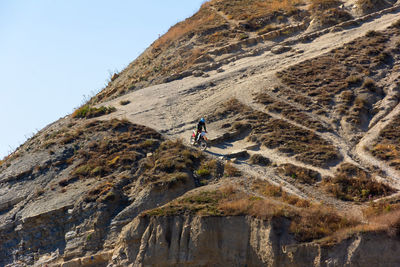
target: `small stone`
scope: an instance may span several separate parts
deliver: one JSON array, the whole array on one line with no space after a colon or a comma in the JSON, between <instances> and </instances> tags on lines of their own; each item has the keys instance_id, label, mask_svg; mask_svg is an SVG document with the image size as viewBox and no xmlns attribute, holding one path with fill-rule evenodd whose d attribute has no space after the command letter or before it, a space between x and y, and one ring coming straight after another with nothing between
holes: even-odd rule
<instances>
[{"instance_id":1,"label":"small stone","mask_svg":"<svg viewBox=\"0 0 400 267\"><path fill-rule=\"evenodd\" d=\"M278 45L274 47L271 50L271 52L275 54L279 54L290 51L292 48L290 46L286 46Z\"/></svg>"}]
</instances>

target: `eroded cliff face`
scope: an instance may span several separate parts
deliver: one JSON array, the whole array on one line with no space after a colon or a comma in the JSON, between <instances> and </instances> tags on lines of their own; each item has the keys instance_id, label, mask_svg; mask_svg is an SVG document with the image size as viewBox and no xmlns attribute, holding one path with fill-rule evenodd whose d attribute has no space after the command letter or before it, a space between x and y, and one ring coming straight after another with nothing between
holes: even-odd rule
<instances>
[{"instance_id":1,"label":"eroded cliff face","mask_svg":"<svg viewBox=\"0 0 400 267\"><path fill-rule=\"evenodd\" d=\"M246 216L217 217L185 216L172 216L170 217L138 217L124 229L109 266L369 266L398 266L400 262L400 240L396 237L391 237L384 233L363 233L331 246L314 243L298 244L288 232L289 221L282 218L275 218L271 220L263 220Z\"/></svg>"}]
</instances>

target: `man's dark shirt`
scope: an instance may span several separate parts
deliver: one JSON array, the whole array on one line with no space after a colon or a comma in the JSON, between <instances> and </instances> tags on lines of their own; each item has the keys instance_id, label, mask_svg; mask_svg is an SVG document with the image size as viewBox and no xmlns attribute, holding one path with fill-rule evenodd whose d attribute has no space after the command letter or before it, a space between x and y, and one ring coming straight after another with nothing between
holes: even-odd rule
<instances>
[{"instance_id":1,"label":"man's dark shirt","mask_svg":"<svg viewBox=\"0 0 400 267\"><path fill-rule=\"evenodd\" d=\"M200 121L197 126L197 131L200 132L201 132L203 127L204 127L204 131L208 131L206 130L206 126L205 123Z\"/></svg>"}]
</instances>

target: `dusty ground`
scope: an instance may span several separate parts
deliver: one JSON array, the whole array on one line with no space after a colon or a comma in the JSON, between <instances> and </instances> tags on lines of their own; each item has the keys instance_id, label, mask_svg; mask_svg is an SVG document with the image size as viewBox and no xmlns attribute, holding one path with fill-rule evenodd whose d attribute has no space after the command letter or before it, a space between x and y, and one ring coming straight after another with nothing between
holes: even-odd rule
<instances>
[{"instance_id":1,"label":"dusty ground","mask_svg":"<svg viewBox=\"0 0 400 267\"><path fill-rule=\"evenodd\" d=\"M191 131L200 117L212 114L217 107L231 98L235 98L254 109L266 113L275 118L281 119L298 126L308 129L307 125L301 125L278 114L267 112L265 108L254 100L254 95L262 91L267 83L271 87L278 83L275 73L308 59L316 57L366 34L369 30L382 31L399 19L400 10L384 14L357 27L336 31L329 32L318 37L311 42L295 42L291 47L291 51L281 54L275 54L268 50L257 56L243 58L222 66L222 71L208 71L209 77L189 77L171 82L145 88L102 104L116 107L117 111L101 119L118 118L124 118L134 123L146 125L172 138L182 138L187 141ZM396 189L400 189L400 173L396 171L385 163L374 158L365 151L364 145L371 142L378 136L380 130L396 115L400 112L400 107L396 106L376 124L369 128L364 136L355 148L339 136L330 132L317 133L324 139L333 143L343 155L344 161L363 166L374 166L388 174L382 180ZM272 168L263 168L250 165L243 161L238 161L237 166L246 173L269 180L275 184L280 184L284 189L301 197L319 200L337 206L343 210L354 209L353 205L323 194L309 186L292 184L275 173ZM309 164L301 163L275 150L261 147L254 151L248 149L249 154L258 153L266 156L276 165L284 163L290 163L317 171L323 176L333 176L336 166L329 168L319 168ZM238 140L209 148L208 153L220 157L250 146L245 140ZM225 132L218 123L208 124L209 138L214 139ZM119 104L123 100L129 100L131 104L125 105Z\"/></svg>"}]
</instances>

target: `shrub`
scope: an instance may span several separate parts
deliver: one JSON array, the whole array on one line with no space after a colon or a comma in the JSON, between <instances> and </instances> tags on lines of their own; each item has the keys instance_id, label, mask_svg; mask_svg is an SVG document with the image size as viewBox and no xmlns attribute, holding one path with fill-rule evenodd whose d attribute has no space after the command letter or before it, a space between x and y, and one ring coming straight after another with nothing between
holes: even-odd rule
<instances>
[{"instance_id":1,"label":"shrub","mask_svg":"<svg viewBox=\"0 0 400 267\"><path fill-rule=\"evenodd\" d=\"M363 83L363 87L371 89L375 87L376 84L374 80L370 78L366 78Z\"/></svg>"},{"instance_id":2,"label":"shrub","mask_svg":"<svg viewBox=\"0 0 400 267\"><path fill-rule=\"evenodd\" d=\"M271 24L266 25L264 28L263 28L257 31L258 36L259 35L262 35L275 30L279 29L280 28L276 26Z\"/></svg>"},{"instance_id":3,"label":"shrub","mask_svg":"<svg viewBox=\"0 0 400 267\"><path fill-rule=\"evenodd\" d=\"M327 184L327 190L332 193L338 198L343 200L352 201L367 201L377 197L386 196L394 192L392 188L382 183L376 181L371 178L369 174L364 170L352 164L348 163L342 163L338 169L335 177L331 179L326 179L328 180L324 182Z\"/></svg>"},{"instance_id":4,"label":"shrub","mask_svg":"<svg viewBox=\"0 0 400 267\"><path fill-rule=\"evenodd\" d=\"M377 197L386 196L392 193L394 190L388 186L365 177L356 177L350 178L343 174L339 174L332 180L332 184L328 187L328 191L334 194L337 198L348 201L367 201Z\"/></svg>"},{"instance_id":5,"label":"shrub","mask_svg":"<svg viewBox=\"0 0 400 267\"><path fill-rule=\"evenodd\" d=\"M329 8L336 7L341 3L339 0L311 0L310 10L324 10Z\"/></svg>"},{"instance_id":6,"label":"shrub","mask_svg":"<svg viewBox=\"0 0 400 267\"><path fill-rule=\"evenodd\" d=\"M89 165L83 165L79 167L74 171L75 176L76 175L85 176L87 176L91 173L92 169L93 168Z\"/></svg>"},{"instance_id":7,"label":"shrub","mask_svg":"<svg viewBox=\"0 0 400 267\"><path fill-rule=\"evenodd\" d=\"M358 84L360 84L362 81L362 77L358 75L352 75L346 78L346 83L347 81L348 86L352 86Z\"/></svg>"},{"instance_id":8,"label":"shrub","mask_svg":"<svg viewBox=\"0 0 400 267\"><path fill-rule=\"evenodd\" d=\"M368 37L374 37L379 36L382 34L378 32L373 30L371 30L367 32L365 36Z\"/></svg>"},{"instance_id":9,"label":"shrub","mask_svg":"<svg viewBox=\"0 0 400 267\"><path fill-rule=\"evenodd\" d=\"M196 172L196 174L202 177L206 177L210 175L214 175L215 177L217 170L217 161L215 160L210 160L208 161L203 161L200 167Z\"/></svg>"},{"instance_id":10,"label":"shrub","mask_svg":"<svg viewBox=\"0 0 400 267\"><path fill-rule=\"evenodd\" d=\"M209 176L211 172L209 171L211 170L204 168L202 168L198 170L197 169L196 174L203 177L208 176Z\"/></svg>"},{"instance_id":11,"label":"shrub","mask_svg":"<svg viewBox=\"0 0 400 267\"><path fill-rule=\"evenodd\" d=\"M89 105L84 105L73 112L72 117L75 118L91 118L100 116L108 114L113 112L116 111L116 108L112 107L106 107L102 106L98 108L94 107L92 107Z\"/></svg>"},{"instance_id":12,"label":"shrub","mask_svg":"<svg viewBox=\"0 0 400 267\"><path fill-rule=\"evenodd\" d=\"M270 164L270 160L262 155L260 154L253 154L250 158L250 160L249 160L251 164L255 164L263 166L266 166Z\"/></svg>"},{"instance_id":13,"label":"shrub","mask_svg":"<svg viewBox=\"0 0 400 267\"><path fill-rule=\"evenodd\" d=\"M301 182L302 183L313 184L320 179L320 174L316 171L309 169L301 167L288 163L289 164L284 164L280 165L279 170L282 173L287 176L291 177L296 180Z\"/></svg>"},{"instance_id":14,"label":"shrub","mask_svg":"<svg viewBox=\"0 0 400 267\"><path fill-rule=\"evenodd\" d=\"M239 170L235 167L228 161L225 165L224 168L224 175L227 176L231 176L235 177L236 176L240 176L241 174L240 170Z\"/></svg>"},{"instance_id":15,"label":"shrub","mask_svg":"<svg viewBox=\"0 0 400 267\"><path fill-rule=\"evenodd\" d=\"M384 52L380 53L377 57L378 60L383 64L389 64L391 61L392 60L392 56L387 52Z\"/></svg>"},{"instance_id":16,"label":"shrub","mask_svg":"<svg viewBox=\"0 0 400 267\"><path fill-rule=\"evenodd\" d=\"M245 33L240 33L238 37L239 40L244 40L249 38L249 35Z\"/></svg>"},{"instance_id":17,"label":"shrub","mask_svg":"<svg viewBox=\"0 0 400 267\"><path fill-rule=\"evenodd\" d=\"M341 229L345 228L359 224L359 222L355 220L349 220L344 217L339 215L336 211L328 207L322 205L318 205L303 210L301 215L295 216L292 221L289 229L294 235L296 239L301 242L308 242L316 239L320 239L327 236L331 235L337 231Z\"/></svg>"},{"instance_id":18,"label":"shrub","mask_svg":"<svg viewBox=\"0 0 400 267\"><path fill-rule=\"evenodd\" d=\"M120 103L120 105L126 105L130 103L132 101L128 100L122 100L118 103Z\"/></svg>"}]
</instances>

